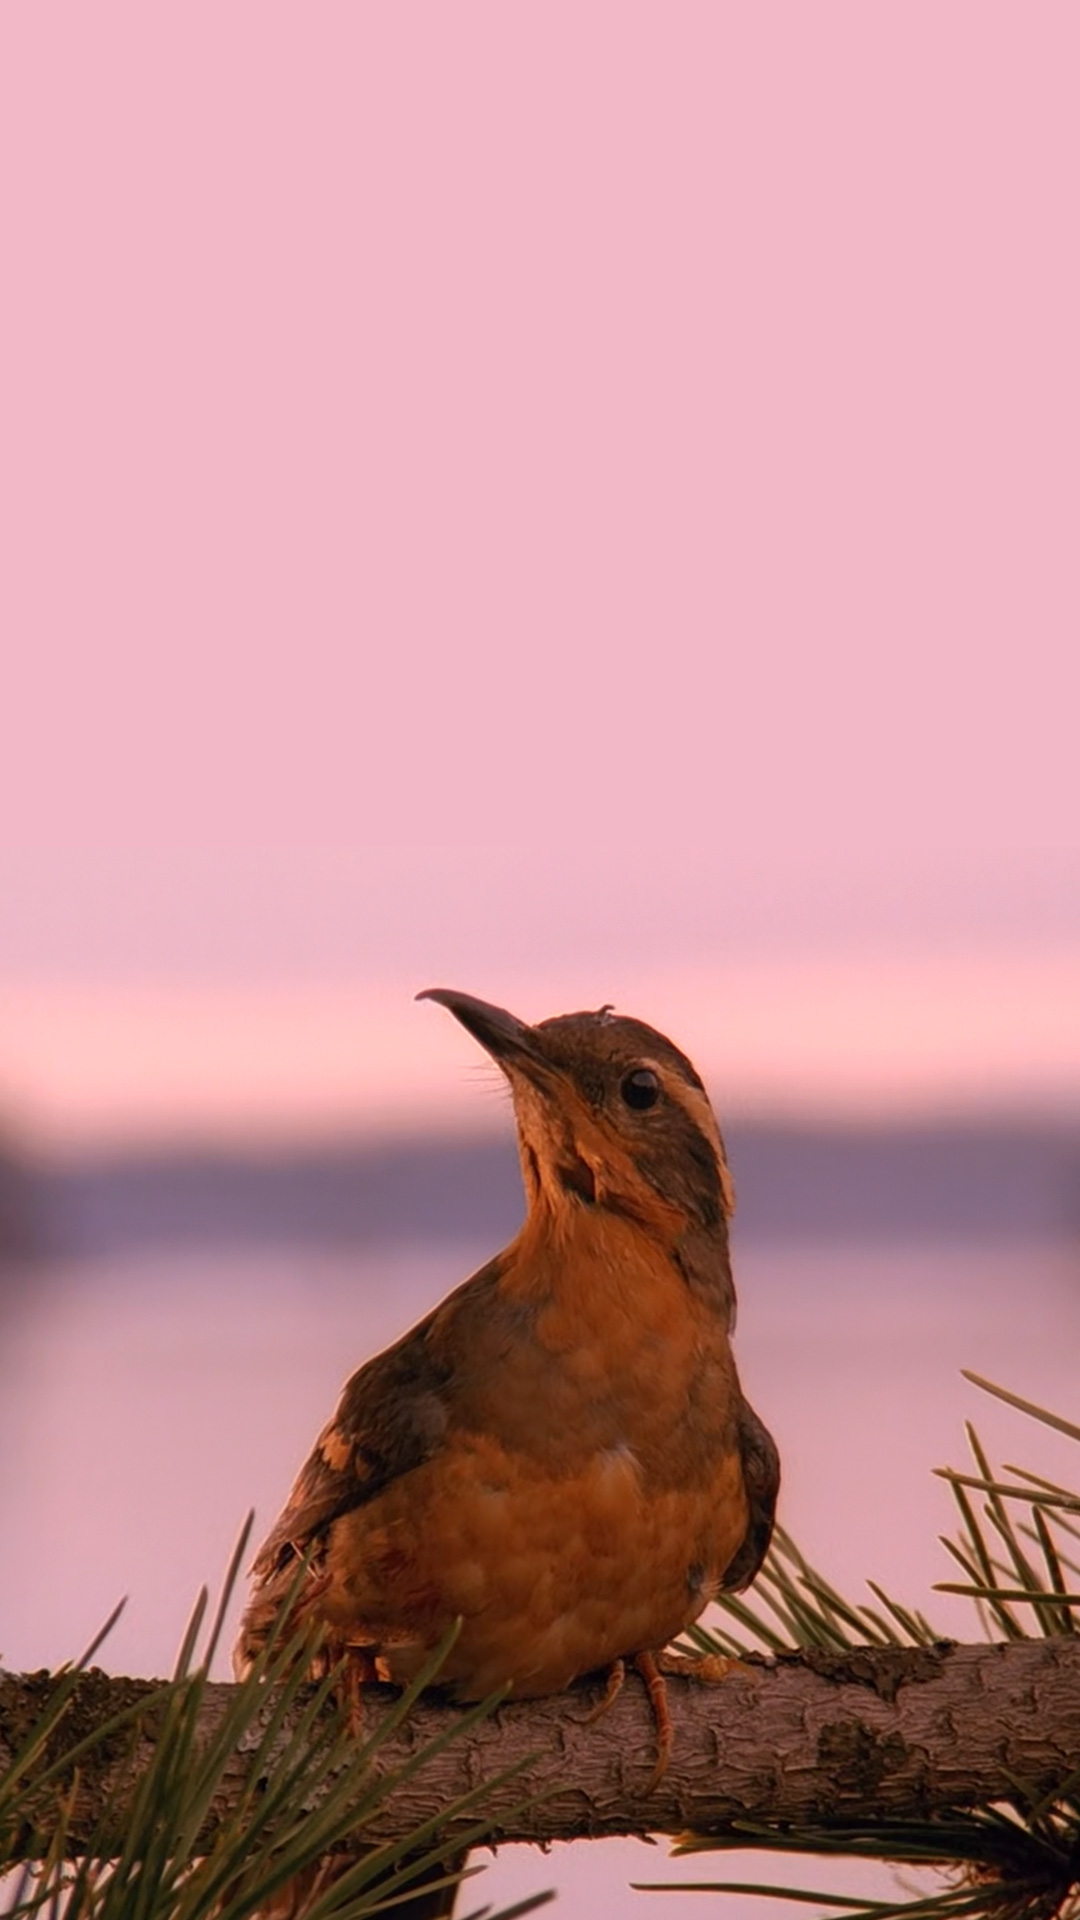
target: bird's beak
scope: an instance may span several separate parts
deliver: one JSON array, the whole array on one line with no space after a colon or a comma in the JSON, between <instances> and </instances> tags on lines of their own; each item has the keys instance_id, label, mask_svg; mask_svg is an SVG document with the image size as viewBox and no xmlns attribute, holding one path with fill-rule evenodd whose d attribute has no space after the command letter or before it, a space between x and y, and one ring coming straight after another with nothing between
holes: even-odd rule
<instances>
[{"instance_id":1,"label":"bird's beak","mask_svg":"<svg viewBox=\"0 0 1080 1920\"><path fill-rule=\"evenodd\" d=\"M417 1000L431 1000L448 1009L498 1063L511 1072L516 1066L528 1074L529 1067L545 1067L545 1063L540 1037L535 1030L507 1011L456 990L435 988L422 991L416 995Z\"/></svg>"}]
</instances>

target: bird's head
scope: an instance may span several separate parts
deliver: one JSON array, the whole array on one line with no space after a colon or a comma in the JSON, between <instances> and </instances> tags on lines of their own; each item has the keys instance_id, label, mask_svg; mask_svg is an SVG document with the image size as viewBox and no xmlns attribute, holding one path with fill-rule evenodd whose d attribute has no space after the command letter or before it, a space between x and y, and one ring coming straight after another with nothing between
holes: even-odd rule
<instances>
[{"instance_id":1,"label":"bird's head","mask_svg":"<svg viewBox=\"0 0 1080 1920\"><path fill-rule=\"evenodd\" d=\"M727 1222L734 1210L734 1192L719 1129L701 1079L688 1058L656 1029L606 1008L551 1018L530 1026L506 1011L454 990L432 989L418 996L444 1005L481 1044L506 1075L513 1096L524 1177L531 1211L540 1208L564 1219L582 1208L603 1208L628 1217L675 1243L688 1237L726 1241Z\"/></svg>"}]
</instances>

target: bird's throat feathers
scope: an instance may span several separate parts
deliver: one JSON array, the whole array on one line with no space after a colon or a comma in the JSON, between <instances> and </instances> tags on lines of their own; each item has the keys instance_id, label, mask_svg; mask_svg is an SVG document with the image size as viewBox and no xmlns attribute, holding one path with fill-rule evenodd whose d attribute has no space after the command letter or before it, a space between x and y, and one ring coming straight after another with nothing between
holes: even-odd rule
<instances>
[{"instance_id":1,"label":"bird's throat feathers","mask_svg":"<svg viewBox=\"0 0 1080 1920\"><path fill-rule=\"evenodd\" d=\"M698 1150L688 1153L685 1135L677 1158L670 1162L661 1139L653 1156L639 1143L624 1142L575 1096L565 1091L554 1111L550 1099L527 1085L514 1087L520 1157L529 1213L521 1233L505 1256L510 1291L518 1292L514 1277L529 1274L546 1287L575 1289L600 1284L608 1273L621 1285L629 1267L643 1263L678 1271L683 1282L710 1295L733 1326L735 1301L729 1254L728 1223L734 1199L717 1125L704 1095L699 1096L707 1126L695 1112L686 1133Z\"/></svg>"}]
</instances>

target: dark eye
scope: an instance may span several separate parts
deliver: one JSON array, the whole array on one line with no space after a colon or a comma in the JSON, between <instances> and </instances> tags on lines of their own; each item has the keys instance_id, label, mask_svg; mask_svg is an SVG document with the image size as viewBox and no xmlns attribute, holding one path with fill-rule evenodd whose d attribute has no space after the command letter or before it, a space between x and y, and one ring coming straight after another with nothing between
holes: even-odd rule
<instances>
[{"instance_id":1,"label":"dark eye","mask_svg":"<svg viewBox=\"0 0 1080 1920\"><path fill-rule=\"evenodd\" d=\"M654 1106L660 1097L660 1084L658 1076L652 1069L643 1067L632 1070L626 1075L621 1084L621 1092L624 1102L634 1110L645 1110Z\"/></svg>"}]
</instances>

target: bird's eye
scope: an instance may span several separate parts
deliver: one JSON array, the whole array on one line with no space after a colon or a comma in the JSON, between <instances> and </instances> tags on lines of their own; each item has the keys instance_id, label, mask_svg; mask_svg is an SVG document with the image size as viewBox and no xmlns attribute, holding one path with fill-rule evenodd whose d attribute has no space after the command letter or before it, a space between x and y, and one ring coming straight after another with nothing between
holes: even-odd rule
<instances>
[{"instance_id":1,"label":"bird's eye","mask_svg":"<svg viewBox=\"0 0 1080 1920\"><path fill-rule=\"evenodd\" d=\"M660 1097L660 1083L657 1074L650 1068L641 1067L630 1071L624 1078L621 1084L621 1092L624 1102L634 1110L645 1110L654 1106Z\"/></svg>"}]
</instances>

